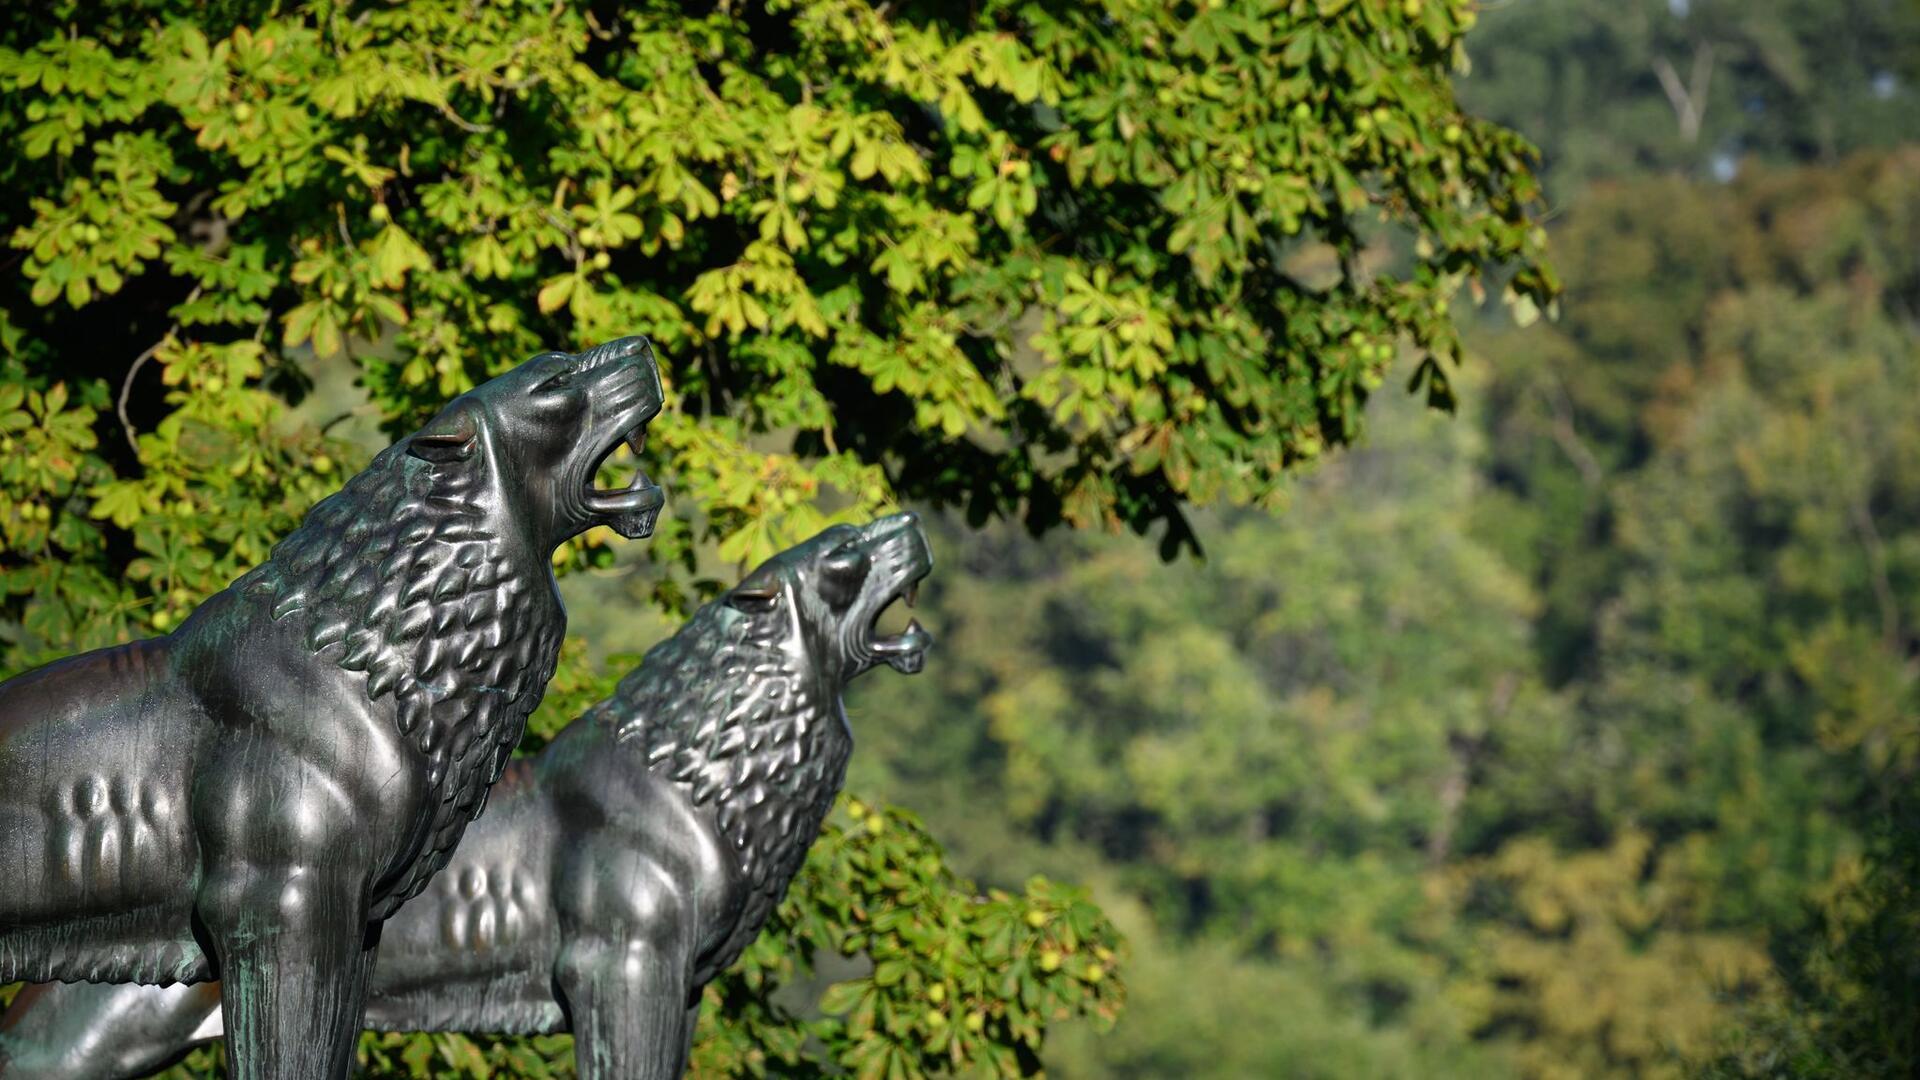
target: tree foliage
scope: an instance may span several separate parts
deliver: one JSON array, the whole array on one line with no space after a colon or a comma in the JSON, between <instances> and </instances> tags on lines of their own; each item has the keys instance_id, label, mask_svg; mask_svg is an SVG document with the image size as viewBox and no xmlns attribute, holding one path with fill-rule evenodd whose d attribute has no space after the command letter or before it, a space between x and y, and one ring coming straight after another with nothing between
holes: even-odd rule
<instances>
[{"instance_id":1,"label":"tree foliage","mask_svg":"<svg viewBox=\"0 0 1920 1080\"><path fill-rule=\"evenodd\" d=\"M24 12L10 20L0 54L9 231L24 271L8 314L11 351L43 378L80 345L155 345L160 369L225 365L230 375L185 389L230 410L289 348L353 356L388 427L404 428L453 392L541 347L645 330L663 347L675 399L652 453L677 491L680 520L652 549L663 566L690 565L697 540L712 540L727 561L750 561L817 526L827 512L864 513L891 495L965 506L975 520L1018 514L1031 525L1165 522L1169 546L1190 541L1180 511L1186 501L1271 502L1287 466L1355 435L1362 402L1404 337L1423 357L1417 378L1441 399L1458 345L1447 299L1495 264L1514 263L1510 297L1525 308L1550 302L1524 142L1457 110L1446 74L1474 17L1465 2L1214 5L992 3L961 19L950 6L777 2L747 10L445 2L369 7L317 2L289 8L224 5L192 19L131 5ZM157 444L113 464L145 482L110 499L123 518L154 511L180 450ZM1309 243L1332 251L1339 271L1309 284L1287 273L1287 253ZM1407 249L1393 268L1362 264L1362 249L1384 229ZM164 412L142 401L143 432Z\"/></svg>"},{"instance_id":2,"label":"tree foliage","mask_svg":"<svg viewBox=\"0 0 1920 1080\"><path fill-rule=\"evenodd\" d=\"M1404 348L1429 399L1445 405L1459 344L1450 298L1490 276L1523 320L1553 302L1527 143L1458 109L1449 80L1476 14L1465 0L1090 4L1003 0L977 5L810 0L714 4L217 2L54 0L0 19L0 230L12 251L0 305L0 673L171 628L203 598L261 559L307 508L368 456L349 428L404 432L449 397L535 351L644 331L657 342L670 394L646 463L672 490L672 514L648 547L647 598L679 612L746 565L834 520L859 519L900 499L963 508L971 520L1162 529L1163 552L1197 544L1185 517L1190 504L1276 505L1287 471L1359 435L1362 406ZM1046 882L977 896L908 816L872 808L828 833L771 935L719 989L697 1060L713 1074L1032 1072L1050 1020L1116 1011L1118 939L1079 893ZM564 1040L482 1043L452 1037L368 1040L366 1060L396 1076L564 1068ZM527 744L538 745L615 670L576 643ZM826 993L823 1018L774 999L818 954L845 953L872 967ZM611 567L614 551L594 532L561 551L562 568ZM327 393L345 368L361 389L339 417Z\"/></svg>"}]
</instances>

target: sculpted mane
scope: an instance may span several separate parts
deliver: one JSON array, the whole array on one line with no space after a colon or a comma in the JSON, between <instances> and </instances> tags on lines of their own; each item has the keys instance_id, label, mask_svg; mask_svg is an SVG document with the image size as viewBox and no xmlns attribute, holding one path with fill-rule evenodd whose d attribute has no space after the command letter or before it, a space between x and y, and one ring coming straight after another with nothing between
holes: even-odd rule
<instances>
[{"instance_id":1,"label":"sculpted mane","mask_svg":"<svg viewBox=\"0 0 1920 1080\"><path fill-rule=\"evenodd\" d=\"M484 509L485 455L450 467L421 461L399 444L382 451L365 471L312 509L299 528L276 546L270 559L237 582L240 593L265 600L275 620L303 619L307 647L346 670L366 673L369 699L393 695L395 723L429 760L429 781L443 797L424 849L430 853L392 903L410 897L444 861L464 822L480 812L486 786L465 781L481 771L492 782L553 672L564 628L546 565L517 565Z\"/></svg>"},{"instance_id":2,"label":"sculpted mane","mask_svg":"<svg viewBox=\"0 0 1920 1080\"><path fill-rule=\"evenodd\" d=\"M596 707L600 722L613 724L617 739L643 753L647 768L684 786L697 806L711 804L717 825L733 846L759 907L777 903L787 882L802 861L843 778L852 744L840 712L837 684L813 671L802 650L787 647L785 635L797 632L783 616L755 620L722 602L703 607L683 629L648 653L639 669L624 678L612 698ZM744 920L757 930L759 919Z\"/></svg>"}]
</instances>

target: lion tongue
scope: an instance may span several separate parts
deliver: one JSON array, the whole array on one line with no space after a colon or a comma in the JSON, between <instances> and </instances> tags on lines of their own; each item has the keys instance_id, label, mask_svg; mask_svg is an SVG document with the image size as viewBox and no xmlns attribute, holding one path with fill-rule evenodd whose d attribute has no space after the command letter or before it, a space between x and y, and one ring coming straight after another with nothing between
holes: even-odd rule
<instances>
[{"instance_id":1,"label":"lion tongue","mask_svg":"<svg viewBox=\"0 0 1920 1080\"><path fill-rule=\"evenodd\" d=\"M592 492L588 500L589 508L619 534L629 539L642 539L651 535L665 499L663 490L650 482L642 470L627 489L616 493Z\"/></svg>"},{"instance_id":2,"label":"lion tongue","mask_svg":"<svg viewBox=\"0 0 1920 1080\"><path fill-rule=\"evenodd\" d=\"M651 482L636 461L635 476L626 488L617 492L588 491L587 501L589 508L622 536L631 539L641 539L651 535L664 501L663 490ZM638 459L644 449L646 429L643 423L628 431L622 440Z\"/></svg>"},{"instance_id":3,"label":"lion tongue","mask_svg":"<svg viewBox=\"0 0 1920 1080\"><path fill-rule=\"evenodd\" d=\"M871 647L876 655L898 671L909 674L919 672L924 664L924 652L932 643L932 636L915 620L910 621L905 631L898 635L874 640Z\"/></svg>"}]
</instances>

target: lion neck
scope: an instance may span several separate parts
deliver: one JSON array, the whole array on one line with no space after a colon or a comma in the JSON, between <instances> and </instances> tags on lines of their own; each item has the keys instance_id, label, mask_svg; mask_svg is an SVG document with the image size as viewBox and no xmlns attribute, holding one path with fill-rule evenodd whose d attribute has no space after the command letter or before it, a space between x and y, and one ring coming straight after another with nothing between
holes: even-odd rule
<instances>
[{"instance_id":1,"label":"lion neck","mask_svg":"<svg viewBox=\"0 0 1920 1080\"><path fill-rule=\"evenodd\" d=\"M602 721L613 725L616 739L641 751L647 769L680 785L695 806L708 808L754 892L778 895L803 860L842 784L852 744L841 704L839 672L824 673L786 644L783 632L760 630L750 619L717 602L702 608L682 630L649 652L640 668L625 678L611 700L602 704Z\"/></svg>"}]
</instances>

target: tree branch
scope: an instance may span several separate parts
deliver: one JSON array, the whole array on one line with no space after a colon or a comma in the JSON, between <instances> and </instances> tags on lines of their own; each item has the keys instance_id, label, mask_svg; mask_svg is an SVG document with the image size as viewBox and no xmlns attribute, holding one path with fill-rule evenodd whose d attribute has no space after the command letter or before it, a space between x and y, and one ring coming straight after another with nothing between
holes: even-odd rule
<instances>
[{"instance_id":1,"label":"tree branch","mask_svg":"<svg viewBox=\"0 0 1920 1080\"><path fill-rule=\"evenodd\" d=\"M129 447L137 462L139 455L136 433L128 413L128 404L132 383L140 370L169 341L178 333L180 323L176 320L162 337L137 356L124 377L117 400L116 411L122 424ZM194 303L202 293L202 287L197 284L180 306Z\"/></svg>"},{"instance_id":2,"label":"tree branch","mask_svg":"<svg viewBox=\"0 0 1920 1080\"><path fill-rule=\"evenodd\" d=\"M1652 67L1675 113L1683 138L1690 144L1697 142L1701 129L1712 76L1714 51L1712 43L1701 43L1695 50L1689 82L1683 85L1676 69L1664 56L1655 56Z\"/></svg>"},{"instance_id":3,"label":"tree branch","mask_svg":"<svg viewBox=\"0 0 1920 1080\"><path fill-rule=\"evenodd\" d=\"M1444 863L1449 856L1461 806L1470 789L1471 771L1493 728L1510 710L1519 688L1519 677L1512 672L1504 672L1497 678L1490 694L1488 710L1490 721L1483 733L1475 735L1457 731L1449 733L1449 765L1438 792L1439 818L1427 842L1428 866L1436 867Z\"/></svg>"},{"instance_id":4,"label":"tree branch","mask_svg":"<svg viewBox=\"0 0 1920 1080\"><path fill-rule=\"evenodd\" d=\"M1880 615L1882 641L1891 649L1898 650L1901 642L1901 620L1895 596L1888 577L1885 545L1877 530L1871 511L1864 497L1849 499L1849 509L1855 529L1867 554L1871 583Z\"/></svg>"},{"instance_id":5,"label":"tree branch","mask_svg":"<svg viewBox=\"0 0 1920 1080\"><path fill-rule=\"evenodd\" d=\"M1552 390L1543 390L1553 415L1550 433L1580 474L1588 488L1599 488L1605 480L1605 469L1578 434L1571 402L1564 387L1557 377L1552 379Z\"/></svg>"}]
</instances>

